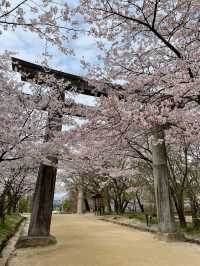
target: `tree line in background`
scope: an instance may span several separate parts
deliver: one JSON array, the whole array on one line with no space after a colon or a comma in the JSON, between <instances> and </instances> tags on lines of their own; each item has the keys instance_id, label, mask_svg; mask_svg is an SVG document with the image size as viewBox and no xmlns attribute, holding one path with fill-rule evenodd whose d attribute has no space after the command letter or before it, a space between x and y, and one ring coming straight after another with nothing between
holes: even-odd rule
<instances>
[{"instance_id":1,"label":"tree line in background","mask_svg":"<svg viewBox=\"0 0 200 266\"><path fill-rule=\"evenodd\" d=\"M111 154L110 162L107 156L101 152L102 160L102 166L100 163L100 157L96 160L83 157L74 157L71 164L65 162L66 171L63 172L61 179L65 182L67 191L69 192L68 204L72 207L67 210L73 212L77 211L77 206L74 202L78 204L78 199L82 201L82 212L87 210L94 211L95 204L92 199L97 193L101 194L103 201L104 213L109 214L113 213L122 214L126 212L132 212L136 211L153 216L156 215L156 205L154 189L153 169L149 163L142 159L119 159L113 158L113 154ZM182 158L182 151L180 151L175 158L173 150L173 157L169 157L172 176L170 176L170 190L173 202L173 207L178 217L181 226L186 228L186 215L191 215L193 226L198 228L199 224L199 170L198 159L189 156L189 163L185 161L186 157ZM89 201L90 208L88 210L86 201ZM186 176L185 169L187 163L188 165L187 174ZM80 192L83 194L81 199L79 197ZM72 169L72 172L69 171L71 165ZM74 167L77 162L76 170ZM88 151L89 155L92 152ZM84 170L82 168L84 164Z\"/></svg>"}]
</instances>

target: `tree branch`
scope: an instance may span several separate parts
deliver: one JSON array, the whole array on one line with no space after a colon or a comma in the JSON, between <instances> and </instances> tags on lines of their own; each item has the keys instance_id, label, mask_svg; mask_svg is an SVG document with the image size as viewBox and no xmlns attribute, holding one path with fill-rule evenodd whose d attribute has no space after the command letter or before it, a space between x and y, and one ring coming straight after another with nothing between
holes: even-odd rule
<instances>
[{"instance_id":1,"label":"tree branch","mask_svg":"<svg viewBox=\"0 0 200 266\"><path fill-rule=\"evenodd\" d=\"M23 1L14 7L14 8L0 16L0 19L9 15L17 9L26 2L29 0L25 0Z\"/></svg>"}]
</instances>

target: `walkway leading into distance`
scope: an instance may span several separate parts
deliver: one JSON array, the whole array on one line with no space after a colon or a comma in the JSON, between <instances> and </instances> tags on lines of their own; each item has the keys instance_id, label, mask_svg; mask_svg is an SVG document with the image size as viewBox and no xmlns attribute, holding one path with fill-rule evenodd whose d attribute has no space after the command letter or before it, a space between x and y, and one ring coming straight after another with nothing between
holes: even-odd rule
<instances>
[{"instance_id":1,"label":"walkway leading into distance","mask_svg":"<svg viewBox=\"0 0 200 266\"><path fill-rule=\"evenodd\" d=\"M56 236L59 244L43 248L30 248L17 250L16 254L10 262L9 266L200 266L200 246L187 243L167 243L160 241L154 239L152 234L135 230L106 222L98 220L94 217L90 216L62 215L56 215L53 217L52 230L52 234Z\"/></svg>"}]
</instances>

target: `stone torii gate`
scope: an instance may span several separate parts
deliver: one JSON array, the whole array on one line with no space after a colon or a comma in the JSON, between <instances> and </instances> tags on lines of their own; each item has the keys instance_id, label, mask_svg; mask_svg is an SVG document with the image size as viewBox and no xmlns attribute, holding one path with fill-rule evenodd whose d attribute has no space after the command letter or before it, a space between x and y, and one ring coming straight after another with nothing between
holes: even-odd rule
<instances>
[{"instance_id":1,"label":"stone torii gate","mask_svg":"<svg viewBox=\"0 0 200 266\"><path fill-rule=\"evenodd\" d=\"M54 192L56 179L58 159L56 156L50 156L47 158L51 163L47 165L43 162L40 163L33 200L32 211L28 233L28 236L22 237L16 246L20 247L52 244L56 242L55 238L50 235L50 228L52 212ZM107 96L107 92L108 88L104 88L100 91L97 91L95 87L89 85L88 82L81 77L74 75L47 68L12 57L12 66L13 70L21 73L21 81L35 82L37 84L45 84L45 79L41 79L41 76L52 75L58 80L62 79L63 81L71 83L61 92L58 87L54 86L52 90L56 91L55 96L60 103L64 104L65 100L65 91L69 91L73 88L74 92L96 97ZM83 108L83 105L73 104L71 113L67 113L59 112L55 109L48 112L48 121L46 130L45 141L46 142L53 140L54 136L51 132L60 132L62 129L62 119L63 115L68 114L79 116L83 116L79 110Z\"/></svg>"},{"instance_id":2,"label":"stone torii gate","mask_svg":"<svg viewBox=\"0 0 200 266\"><path fill-rule=\"evenodd\" d=\"M50 236L50 229L54 192L57 170L56 164L57 166L58 161L57 157L53 156L48 158L52 165L46 165L43 163L40 164L35 190L33 201L33 205L30 224L29 227L28 236L21 239L19 246L25 246L44 245L56 243L55 237ZM41 80L39 80L39 74L49 75L50 74L54 75L57 80L63 79L65 81L71 84L64 90L69 91L73 87L73 91L80 94L97 97L103 96L107 97L108 95L109 89L114 90L116 89L119 94L119 99L123 94L123 88L119 86L114 86L111 84L102 88L100 92L96 88L92 86L85 80L82 77L74 75L51 69L47 69L39 65L30 63L26 61L16 58L12 58L12 66L14 71L20 72L22 81L37 82L35 83L41 84ZM164 225L162 233L171 233L169 223L172 219L172 209L171 204L169 201L169 189L166 190L166 184L162 180L166 178L163 175L161 167L157 176L158 179L156 183L160 187L156 189L156 195L159 200L160 198L158 217L162 217L162 222ZM47 142L53 139L53 136L48 132L55 131L59 132L63 128L61 123L64 113L59 113L55 111L48 113L48 118L47 134L45 140ZM64 103L65 99L65 91L58 94L58 100ZM78 115L78 108L74 115ZM162 191L165 191L164 197ZM56 127L55 124L59 124Z\"/></svg>"}]
</instances>

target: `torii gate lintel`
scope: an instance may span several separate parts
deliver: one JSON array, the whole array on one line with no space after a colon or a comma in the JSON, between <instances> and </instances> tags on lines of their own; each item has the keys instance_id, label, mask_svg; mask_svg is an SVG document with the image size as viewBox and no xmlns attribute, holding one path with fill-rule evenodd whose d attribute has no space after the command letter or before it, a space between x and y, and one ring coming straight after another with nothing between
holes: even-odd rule
<instances>
[{"instance_id":1,"label":"torii gate lintel","mask_svg":"<svg viewBox=\"0 0 200 266\"><path fill-rule=\"evenodd\" d=\"M103 87L99 90L89 83L87 80L80 76L60 71L50 68L49 68L36 64L25 61L18 58L12 57L12 66L13 70L21 73L21 80L24 81L35 82L39 84L44 83L46 82L39 79L39 73L45 75L54 75L57 80L62 79L65 81L70 81L70 86L66 87L66 91L70 91L70 89L74 88L73 92L90 96L98 97L103 96L107 97L108 95L109 90L116 90L116 92L120 94L118 95L123 95L123 88L119 85L114 85L110 83L105 83Z\"/></svg>"}]
</instances>

